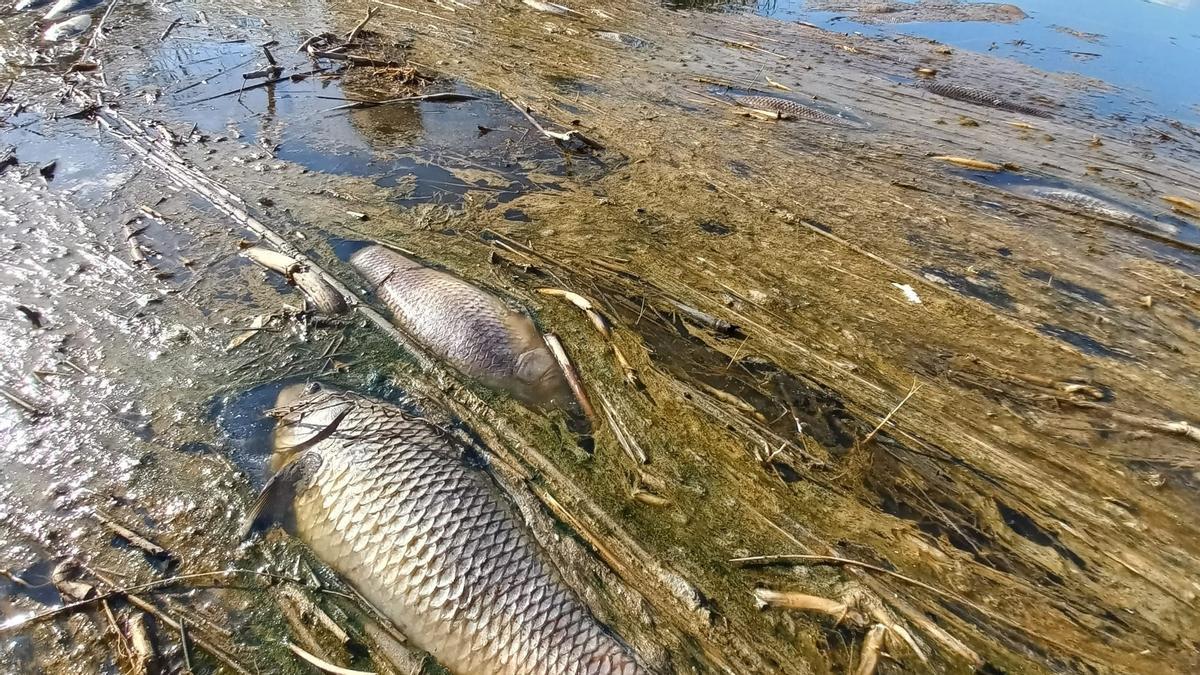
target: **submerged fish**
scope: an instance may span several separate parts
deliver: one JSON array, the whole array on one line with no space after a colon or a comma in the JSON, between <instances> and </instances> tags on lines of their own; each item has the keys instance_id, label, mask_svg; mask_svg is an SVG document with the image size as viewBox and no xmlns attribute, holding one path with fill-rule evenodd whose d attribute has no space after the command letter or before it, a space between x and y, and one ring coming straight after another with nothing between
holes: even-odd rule
<instances>
[{"instance_id":1,"label":"submerged fish","mask_svg":"<svg viewBox=\"0 0 1200 675\"><path fill-rule=\"evenodd\" d=\"M1179 230L1175 226L1157 221L1129 210L1119 205L1100 198L1070 189L1044 186L1031 185L1018 187L1017 191L1059 207L1070 207L1086 214L1155 233L1170 235L1176 234Z\"/></svg>"},{"instance_id":2,"label":"submerged fish","mask_svg":"<svg viewBox=\"0 0 1200 675\"><path fill-rule=\"evenodd\" d=\"M46 41L55 42L72 38L78 36L91 27L92 23L92 16L84 14L54 24L45 30L43 37Z\"/></svg>"},{"instance_id":3,"label":"submerged fish","mask_svg":"<svg viewBox=\"0 0 1200 675\"><path fill-rule=\"evenodd\" d=\"M562 581L503 492L486 472L469 464L440 429L388 403L311 384L310 390L285 389L280 395L275 443L277 453L295 456L266 486L250 514L251 521L281 503L290 505L297 535L421 648L430 652L444 667L459 675L636 675L645 673L623 643L602 627Z\"/></svg>"},{"instance_id":4,"label":"submerged fish","mask_svg":"<svg viewBox=\"0 0 1200 675\"><path fill-rule=\"evenodd\" d=\"M826 124L851 128L862 128L862 124L854 120L836 115L781 97L762 95L732 95L733 100L739 105L753 109L774 111L788 117Z\"/></svg>"},{"instance_id":5,"label":"submerged fish","mask_svg":"<svg viewBox=\"0 0 1200 675\"><path fill-rule=\"evenodd\" d=\"M528 403L570 405L571 395L565 378L537 328L527 316L511 309L500 299L452 275L430 268L382 246L374 245L355 252L350 259L352 266L370 282L380 298L391 310L397 325L465 374Z\"/></svg>"}]
</instances>

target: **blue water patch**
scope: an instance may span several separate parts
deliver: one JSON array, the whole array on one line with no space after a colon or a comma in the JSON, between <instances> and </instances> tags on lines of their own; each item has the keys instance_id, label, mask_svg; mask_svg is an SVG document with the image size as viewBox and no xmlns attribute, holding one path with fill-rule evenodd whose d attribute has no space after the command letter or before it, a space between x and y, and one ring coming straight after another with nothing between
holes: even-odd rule
<instances>
[{"instance_id":1,"label":"blue water patch","mask_svg":"<svg viewBox=\"0 0 1200 675\"><path fill-rule=\"evenodd\" d=\"M1094 108L1105 114L1138 104L1147 104L1153 112L1191 124L1200 123L1200 0L1020 0L1016 3L1029 17L1015 22L956 21L872 25L854 22L854 12L807 11L805 0L762 0L746 3L675 0L673 7L703 7L748 11L783 20L804 21L831 30L860 33L870 36L912 35L936 40L960 49L996 54L1047 71L1073 73L1102 80L1123 90L1118 93L1097 92L1091 95Z\"/></svg>"}]
</instances>

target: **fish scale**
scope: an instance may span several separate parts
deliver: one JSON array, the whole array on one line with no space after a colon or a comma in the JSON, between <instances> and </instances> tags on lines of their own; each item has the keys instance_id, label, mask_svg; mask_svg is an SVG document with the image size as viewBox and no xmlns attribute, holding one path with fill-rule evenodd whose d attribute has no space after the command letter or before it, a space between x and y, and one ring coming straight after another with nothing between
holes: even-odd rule
<instances>
[{"instance_id":1,"label":"fish scale","mask_svg":"<svg viewBox=\"0 0 1200 675\"><path fill-rule=\"evenodd\" d=\"M961 86L943 82L929 82L922 85L926 90L943 97L977 105L989 107L1005 111L1045 118L1050 118L1051 114L1047 111L1015 101L995 93L970 87Z\"/></svg>"},{"instance_id":2,"label":"fish scale","mask_svg":"<svg viewBox=\"0 0 1200 675\"><path fill-rule=\"evenodd\" d=\"M277 429L277 438L296 439L299 424L311 435L337 426L304 453L321 458L318 466L296 486L292 503L298 535L323 559L395 623L416 644L432 653L449 671L463 675L637 675L645 673L624 645L601 626L567 587L490 477L467 463L437 428L391 405L351 393L320 390L286 407Z\"/></svg>"},{"instance_id":3,"label":"fish scale","mask_svg":"<svg viewBox=\"0 0 1200 675\"><path fill-rule=\"evenodd\" d=\"M350 264L370 282L401 328L463 373L494 388L505 390L526 403L568 405L572 399L566 380L537 328L527 316L511 309L499 298L452 275L430 268L382 246L372 245L358 251L350 257Z\"/></svg>"}]
</instances>

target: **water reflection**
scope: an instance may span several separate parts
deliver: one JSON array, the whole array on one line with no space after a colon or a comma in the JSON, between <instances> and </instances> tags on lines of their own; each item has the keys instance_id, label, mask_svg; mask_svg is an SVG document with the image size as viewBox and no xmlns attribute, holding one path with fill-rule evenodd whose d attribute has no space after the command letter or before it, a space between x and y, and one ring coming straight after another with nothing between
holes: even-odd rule
<instances>
[{"instance_id":1,"label":"water reflection","mask_svg":"<svg viewBox=\"0 0 1200 675\"><path fill-rule=\"evenodd\" d=\"M1193 5L1193 0L1145 0L1148 2L1182 10L1190 9Z\"/></svg>"}]
</instances>

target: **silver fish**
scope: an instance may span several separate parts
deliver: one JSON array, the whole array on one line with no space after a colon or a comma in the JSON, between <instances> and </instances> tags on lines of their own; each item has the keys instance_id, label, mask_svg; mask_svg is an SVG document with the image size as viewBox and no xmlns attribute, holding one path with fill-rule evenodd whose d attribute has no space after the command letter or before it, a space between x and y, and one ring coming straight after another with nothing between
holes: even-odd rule
<instances>
[{"instance_id":1,"label":"silver fish","mask_svg":"<svg viewBox=\"0 0 1200 675\"><path fill-rule=\"evenodd\" d=\"M491 387L506 391L526 403L568 405L573 401L565 378L537 328L527 316L513 310L498 298L454 276L425 266L385 247L372 245L358 251L350 257L350 264L368 280L393 314L395 322L404 330L463 373Z\"/></svg>"},{"instance_id":2,"label":"silver fish","mask_svg":"<svg viewBox=\"0 0 1200 675\"><path fill-rule=\"evenodd\" d=\"M58 0L47 12L42 19L48 20L52 20L92 6L96 3L92 0Z\"/></svg>"},{"instance_id":3,"label":"silver fish","mask_svg":"<svg viewBox=\"0 0 1200 675\"><path fill-rule=\"evenodd\" d=\"M251 522L270 507L290 504L297 535L421 648L457 675L645 675L625 645L603 628L563 582L503 493L487 473L469 464L440 429L385 402L314 385L315 391L284 390L280 395L275 443L277 453L295 456L266 486L251 512Z\"/></svg>"},{"instance_id":4,"label":"silver fish","mask_svg":"<svg viewBox=\"0 0 1200 675\"><path fill-rule=\"evenodd\" d=\"M91 27L92 23L92 16L84 14L54 24L47 28L43 34L43 38L47 41L52 42L56 42L76 37Z\"/></svg>"},{"instance_id":5,"label":"silver fish","mask_svg":"<svg viewBox=\"0 0 1200 675\"><path fill-rule=\"evenodd\" d=\"M1070 189L1031 185L1032 186L1020 186L1017 191L1044 201L1059 208L1070 207L1089 215L1163 234L1172 235L1179 231L1176 227L1167 223L1162 223L1138 214L1109 201Z\"/></svg>"}]
</instances>

